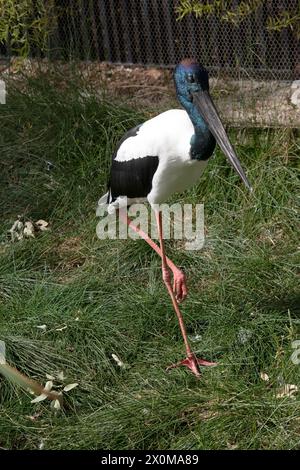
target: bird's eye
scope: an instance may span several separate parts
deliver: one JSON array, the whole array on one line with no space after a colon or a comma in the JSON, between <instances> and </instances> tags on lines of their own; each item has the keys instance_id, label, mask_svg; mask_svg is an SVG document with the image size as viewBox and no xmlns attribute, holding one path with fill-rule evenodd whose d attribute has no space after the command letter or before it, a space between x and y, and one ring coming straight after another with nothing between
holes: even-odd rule
<instances>
[{"instance_id":1,"label":"bird's eye","mask_svg":"<svg viewBox=\"0 0 300 470\"><path fill-rule=\"evenodd\" d=\"M187 77L188 82L190 83L194 83L195 81L194 75L192 74L188 74Z\"/></svg>"}]
</instances>

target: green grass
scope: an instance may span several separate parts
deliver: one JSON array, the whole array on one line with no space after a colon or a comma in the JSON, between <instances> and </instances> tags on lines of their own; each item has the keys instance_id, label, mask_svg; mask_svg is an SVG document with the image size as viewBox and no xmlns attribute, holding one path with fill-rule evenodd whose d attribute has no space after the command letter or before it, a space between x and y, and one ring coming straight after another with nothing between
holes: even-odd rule
<instances>
[{"instance_id":1,"label":"green grass","mask_svg":"<svg viewBox=\"0 0 300 470\"><path fill-rule=\"evenodd\" d=\"M177 243L167 242L168 255L186 269L190 293L182 308L191 337L202 336L191 344L198 354L218 362L218 367L204 370L200 382L182 368L165 373L165 366L184 357L184 348L175 316L161 280L160 262L143 241L100 241L96 235L96 202L104 192L112 150L123 132L148 116L124 106L91 97L80 98L79 87L72 84L63 91L44 78L28 81L26 91L10 86L7 104L0 106L1 191L0 286L0 338L6 342L8 362L44 384L46 375L65 371L65 383L78 382L79 386L66 394L64 411L54 413L49 402L31 404L29 394L0 377L0 448L35 449L42 445L47 449L225 449L291 449L300 447L299 394L294 397L276 398L276 390L284 383L300 385L300 366L291 363L292 341L300 338L299 279L297 275L299 236L297 212L299 140L292 130L232 131L231 136L254 189L250 196L218 150L197 186L173 200L205 204L206 243L202 251L183 251ZM32 239L11 243L6 233L19 214L34 221L41 218L50 222L51 230ZM115 354L128 366L122 370L111 357ZM260 379L261 371L271 376L269 384ZM45 333L36 326L47 325ZM47 161L52 161L53 168L48 170Z\"/></svg>"}]
</instances>

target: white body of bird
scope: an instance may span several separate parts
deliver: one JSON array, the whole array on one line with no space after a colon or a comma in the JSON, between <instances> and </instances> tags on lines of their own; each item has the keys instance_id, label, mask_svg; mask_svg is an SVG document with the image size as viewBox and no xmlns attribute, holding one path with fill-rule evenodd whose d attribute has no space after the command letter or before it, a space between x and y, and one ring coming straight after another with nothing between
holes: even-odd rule
<instances>
[{"instance_id":1,"label":"white body of bird","mask_svg":"<svg viewBox=\"0 0 300 470\"><path fill-rule=\"evenodd\" d=\"M129 162L135 159L143 159L147 166L147 161L154 156L158 158L158 165L154 175L151 174L152 182L152 187L150 192L144 197L128 198L126 203L131 204L148 200L151 205L160 204L164 202L174 193L183 191L197 182L207 164L208 161L192 159L190 154L191 140L195 132L194 127L186 111L178 109L173 109L160 114L142 124L135 135L130 136L123 141L118 149L115 157L115 161L124 163ZM111 212L125 203L127 194L122 194L113 202L107 192L99 201L99 205L106 204L108 197L110 203L107 211Z\"/></svg>"}]
</instances>

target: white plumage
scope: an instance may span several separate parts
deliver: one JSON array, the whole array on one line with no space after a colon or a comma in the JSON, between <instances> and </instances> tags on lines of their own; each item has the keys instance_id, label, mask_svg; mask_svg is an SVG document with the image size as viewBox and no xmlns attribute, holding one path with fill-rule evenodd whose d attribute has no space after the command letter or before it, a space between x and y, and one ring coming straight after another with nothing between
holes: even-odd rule
<instances>
[{"instance_id":1,"label":"white plumage","mask_svg":"<svg viewBox=\"0 0 300 470\"><path fill-rule=\"evenodd\" d=\"M175 154L177 159L189 160L190 140L195 131L192 123L186 111L178 109L173 109L162 113L142 124L138 131L136 136L127 138L121 145L117 152L116 161L126 161L137 158L142 158L151 155L158 156L160 161Z\"/></svg>"},{"instance_id":2,"label":"white plumage","mask_svg":"<svg viewBox=\"0 0 300 470\"><path fill-rule=\"evenodd\" d=\"M148 157L157 156L159 161L158 166L152 178L152 188L146 197L128 198L127 203L131 204L137 202L142 202L146 200L152 205L156 204L160 204L167 200L173 193L183 191L195 183L201 175L208 161L200 161L191 159L190 153L191 143L191 139L195 132L194 127L186 111L178 109L173 109L160 114L142 124L135 136L130 136L122 142L116 154L115 161L122 163L129 162L136 159L145 159L145 165ZM126 203L122 193L115 201L110 201L108 211L111 212ZM99 201L100 205L107 202L108 192Z\"/></svg>"}]
</instances>

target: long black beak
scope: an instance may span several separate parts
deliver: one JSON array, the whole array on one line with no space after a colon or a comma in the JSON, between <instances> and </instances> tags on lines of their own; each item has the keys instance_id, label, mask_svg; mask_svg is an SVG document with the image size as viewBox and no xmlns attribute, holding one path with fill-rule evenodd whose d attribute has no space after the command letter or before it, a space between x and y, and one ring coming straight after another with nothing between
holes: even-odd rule
<instances>
[{"instance_id":1,"label":"long black beak","mask_svg":"<svg viewBox=\"0 0 300 470\"><path fill-rule=\"evenodd\" d=\"M208 91L201 91L193 93L193 101L199 110L211 132L214 136L217 142L232 166L239 175L249 190L252 191L252 187L245 174L243 170L236 154L230 142L220 118L213 102L210 96Z\"/></svg>"}]
</instances>

